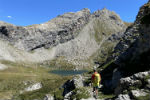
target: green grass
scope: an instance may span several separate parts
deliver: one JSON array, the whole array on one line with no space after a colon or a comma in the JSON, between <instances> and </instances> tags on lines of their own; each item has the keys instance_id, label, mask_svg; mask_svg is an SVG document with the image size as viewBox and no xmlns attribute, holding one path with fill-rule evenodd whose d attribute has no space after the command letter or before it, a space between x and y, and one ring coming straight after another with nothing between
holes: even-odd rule
<instances>
[{"instance_id":1,"label":"green grass","mask_svg":"<svg viewBox=\"0 0 150 100\"><path fill-rule=\"evenodd\" d=\"M117 31L112 25L112 27L108 25L109 22L105 20L101 19L100 20L98 19L96 20L95 21L93 27L95 35L95 39L98 44L100 44L100 43L104 37L106 37L113 33Z\"/></svg>"},{"instance_id":2,"label":"green grass","mask_svg":"<svg viewBox=\"0 0 150 100\"><path fill-rule=\"evenodd\" d=\"M134 98L137 100L150 100L150 94L145 95L147 96L142 96Z\"/></svg>"},{"instance_id":3,"label":"green grass","mask_svg":"<svg viewBox=\"0 0 150 100\"><path fill-rule=\"evenodd\" d=\"M77 88L74 90L73 91L73 95L71 96L71 100L75 99L76 97L76 100L86 99L90 97L90 95L88 91L87 92L87 88L83 87L81 88Z\"/></svg>"},{"instance_id":4,"label":"green grass","mask_svg":"<svg viewBox=\"0 0 150 100\"><path fill-rule=\"evenodd\" d=\"M56 89L55 93L54 91L54 96L56 100L63 100L65 98L62 96L63 92L64 89Z\"/></svg>"},{"instance_id":5,"label":"green grass","mask_svg":"<svg viewBox=\"0 0 150 100\"><path fill-rule=\"evenodd\" d=\"M106 68L114 62L114 60L112 60L110 61L101 67L101 69L105 69Z\"/></svg>"},{"instance_id":6,"label":"green grass","mask_svg":"<svg viewBox=\"0 0 150 100\"><path fill-rule=\"evenodd\" d=\"M72 64L67 61L66 61L64 57L60 56L61 57L57 57L57 58L50 61L46 61L44 66L50 67L54 69L61 69L64 70L62 69L66 70L65 69L69 70L70 68L70 70L75 68L75 65Z\"/></svg>"},{"instance_id":7,"label":"green grass","mask_svg":"<svg viewBox=\"0 0 150 100\"><path fill-rule=\"evenodd\" d=\"M144 77L144 81L147 82L148 82L148 79L150 79L150 75L148 75Z\"/></svg>"},{"instance_id":8,"label":"green grass","mask_svg":"<svg viewBox=\"0 0 150 100\"><path fill-rule=\"evenodd\" d=\"M49 67L46 67L35 64L29 64L15 63L6 61L2 61L0 62L8 66L8 69L1 71L0 72L0 95L1 99L9 99L13 97L11 96L14 96L14 100L28 100L39 99L43 99L44 95L49 93L53 94L55 90L59 87L66 81L71 78L71 76L63 77L53 74L49 73L50 70L53 70ZM41 82L43 87L41 89L30 92L25 92L21 94L20 95L20 91L24 90L27 87L37 82ZM29 84L24 84L25 82Z\"/></svg>"},{"instance_id":9,"label":"green grass","mask_svg":"<svg viewBox=\"0 0 150 100\"><path fill-rule=\"evenodd\" d=\"M99 99L107 99L115 97L115 95L113 94L108 94L110 95L106 94L108 95L101 93L103 92L99 92L98 95Z\"/></svg>"}]
</instances>

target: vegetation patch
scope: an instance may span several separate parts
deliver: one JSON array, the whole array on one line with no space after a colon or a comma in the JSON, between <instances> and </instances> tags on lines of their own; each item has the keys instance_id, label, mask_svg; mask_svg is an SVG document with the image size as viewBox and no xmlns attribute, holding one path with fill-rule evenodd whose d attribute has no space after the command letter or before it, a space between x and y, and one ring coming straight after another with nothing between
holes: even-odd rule
<instances>
[{"instance_id":1,"label":"vegetation patch","mask_svg":"<svg viewBox=\"0 0 150 100\"><path fill-rule=\"evenodd\" d=\"M150 100L150 94L145 95L147 96L142 96L134 98L137 100Z\"/></svg>"},{"instance_id":2,"label":"vegetation patch","mask_svg":"<svg viewBox=\"0 0 150 100\"><path fill-rule=\"evenodd\" d=\"M57 100L63 100L64 99L63 94L64 89L56 89L56 91L54 93L54 98Z\"/></svg>"},{"instance_id":3,"label":"vegetation patch","mask_svg":"<svg viewBox=\"0 0 150 100\"><path fill-rule=\"evenodd\" d=\"M107 99L115 97L115 95L113 94L105 94L101 92L99 92L98 96L99 94L99 99Z\"/></svg>"},{"instance_id":4,"label":"vegetation patch","mask_svg":"<svg viewBox=\"0 0 150 100\"><path fill-rule=\"evenodd\" d=\"M40 66L36 65L37 66L31 64L32 67L26 67L29 65L27 65L5 61L1 61L4 62L2 63L9 66L8 69L6 69L2 71L0 71L0 93L1 99L5 99L12 98L12 96L14 100L28 100L39 99L43 99L44 96L49 93L52 94L53 94L55 90L59 87L66 81L72 78L73 77L69 76L64 77L49 73L50 70L53 70L49 67L46 67L39 65ZM29 86L40 82L42 83L42 87L41 89L29 92L25 92L21 93L21 91L22 91Z\"/></svg>"},{"instance_id":5,"label":"vegetation patch","mask_svg":"<svg viewBox=\"0 0 150 100\"><path fill-rule=\"evenodd\" d=\"M61 57L57 57L57 58L50 61L46 61L44 62L44 66L50 67L51 68L55 70L55 69L68 70L75 69L76 66L70 63L66 60L65 59L64 57L60 56Z\"/></svg>"},{"instance_id":6,"label":"vegetation patch","mask_svg":"<svg viewBox=\"0 0 150 100\"><path fill-rule=\"evenodd\" d=\"M86 99L90 97L90 95L88 91L87 92L87 88L83 87L81 88L77 88L74 90L73 91L73 95L71 96L71 100L76 99L77 100Z\"/></svg>"}]
</instances>

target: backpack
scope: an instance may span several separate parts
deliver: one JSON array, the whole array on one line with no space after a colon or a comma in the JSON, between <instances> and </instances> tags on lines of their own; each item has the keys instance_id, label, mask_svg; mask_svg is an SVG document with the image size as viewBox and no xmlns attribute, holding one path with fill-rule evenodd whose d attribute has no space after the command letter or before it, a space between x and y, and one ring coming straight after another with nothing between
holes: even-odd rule
<instances>
[{"instance_id":1,"label":"backpack","mask_svg":"<svg viewBox=\"0 0 150 100\"><path fill-rule=\"evenodd\" d=\"M94 83L99 83L101 79L100 78L100 74L96 73L93 75L95 76L94 79Z\"/></svg>"}]
</instances>

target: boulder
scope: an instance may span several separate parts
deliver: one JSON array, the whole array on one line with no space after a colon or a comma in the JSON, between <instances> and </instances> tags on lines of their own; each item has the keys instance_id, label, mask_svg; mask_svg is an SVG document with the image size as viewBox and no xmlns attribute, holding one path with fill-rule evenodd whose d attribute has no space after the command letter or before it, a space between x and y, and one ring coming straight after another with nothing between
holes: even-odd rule
<instances>
[{"instance_id":1,"label":"boulder","mask_svg":"<svg viewBox=\"0 0 150 100\"><path fill-rule=\"evenodd\" d=\"M134 98L141 97L141 96L145 96L149 93L144 92L144 90L132 90L131 93Z\"/></svg>"},{"instance_id":2,"label":"boulder","mask_svg":"<svg viewBox=\"0 0 150 100\"><path fill-rule=\"evenodd\" d=\"M3 69L9 68L3 64L0 64L0 70L5 70Z\"/></svg>"},{"instance_id":3,"label":"boulder","mask_svg":"<svg viewBox=\"0 0 150 100\"><path fill-rule=\"evenodd\" d=\"M129 77L121 78L117 87L116 87L114 92L116 92L114 93L118 95L121 94L124 90L128 89L126 90L131 90L129 89L130 87L139 88L143 85L145 85L145 82L142 80L146 79L144 78L150 75L150 72L149 74L150 71L144 71L146 72L140 72L133 75ZM149 87L148 83L146 86Z\"/></svg>"},{"instance_id":4,"label":"boulder","mask_svg":"<svg viewBox=\"0 0 150 100\"><path fill-rule=\"evenodd\" d=\"M147 76L150 75L150 71L146 71L148 72L140 72L136 74L133 75L134 78L142 80Z\"/></svg>"},{"instance_id":5,"label":"boulder","mask_svg":"<svg viewBox=\"0 0 150 100\"><path fill-rule=\"evenodd\" d=\"M83 87L84 85L83 80L84 80L82 75L78 75L73 78L73 79L66 81L68 82L63 83L65 84L61 87L64 88L63 96L67 95L69 93L76 88Z\"/></svg>"},{"instance_id":6,"label":"boulder","mask_svg":"<svg viewBox=\"0 0 150 100\"><path fill-rule=\"evenodd\" d=\"M118 71L118 69L114 69L113 73L112 82L112 88L116 88L120 79L121 79L121 72Z\"/></svg>"},{"instance_id":7,"label":"boulder","mask_svg":"<svg viewBox=\"0 0 150 100\"><path fill-rule=\"evenodd\" d=\"M41 83L37 83L35 84L34 84L26 88L25 87L25 91L28 91L26 92L31 91L37 90L42 88L42 84Z\"/></svg>"},{"instance_id":8,"label":"boulder","mask_svg":"<svg viewBox=\"0 0 150 100\"><path fill-rule=\"evenodd\" d=\"M121 94L114 100L131 100L129 95L127 94Z\"/></svg>"},{"instance_id":9,"label":"boulder","mask_svg":"<svg viewBox=\"0 0 150 100\"><path fill-rule=\"evenodd\" d=\"M47 94L44 98L43 100L54 100L54 98L51 94Z\"/></svg>"}]
</instances>

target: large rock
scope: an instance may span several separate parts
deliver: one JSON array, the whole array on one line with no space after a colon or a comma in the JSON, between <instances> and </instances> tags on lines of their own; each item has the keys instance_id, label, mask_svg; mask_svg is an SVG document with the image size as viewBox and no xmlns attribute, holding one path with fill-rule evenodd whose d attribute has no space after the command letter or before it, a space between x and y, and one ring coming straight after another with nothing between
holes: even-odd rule
<instances>
[{"instance_id":1,"label":"large rock","mask_svg":"<svg viewBox=\"0 0 150 100\"><path fill-rule=\"evenodd\" d=\"M117 67L113 72L112 81L112 88L116 88L120 79L121 79L121 73L122 72L118 71Z\"/></svg>"},{"instance_id":2,"label":"large rock","mask_svg":"<svg viewBox=\"0 0 150 100\"><path fill-rule=\"evenodd\" d=\"M149 74L150 71L145 71L147 72L140 72L133 75L129 77L123 78L121 78L119 82L117 87L115 89L115 93L116 95L120 94L124 91L126 90L130 90L130 87L137 88L139 88L143 86L144 87L145 87L147 82L145 82L149 79L145 80L146 78L146 77L150 76L150 72Z\"/></svg>"},{"instance_id":3,"label":"large rock","mask_svg":"<svg viewBox=\"0 0 150 100\"><path fill-rule=\"evenodd\" d=\"M141 97L141 96L145 96L149 93L144 92L144 90L132 90L131 93L134 98Z\"/></svg>"},{"instance_id":4,"label":"large rock","mask_svg":"<svg viewBox=\"0 0 150 100\"><path fill-rule=\"evenodd\" d=\"M44 99L42 100L54 100L54 97L52 95L48 94L44 97Z\"/></svg>"},{"instance_id":5,"label":"large rock","mask_svg":"<svg viewBox=\"0 0 150 100\"><path fill-rule=\"evenodd\" d=\"M69 80L65 83L64 84L62 87L64 88L63 96L64 96L69 95L71 91L77 88L83 87L84 85L83 80L84 82L84 80L83 76L79 75L78 75L73 78L74 79ZM69 96L67 96L67 97L68 97Z\"/></svg>"},{"instance_id":6,"label":"large rock","mask_svg":"<svg viewBox=\"0 0 150 100\"><path fill-rule=\"evenodd\" d=\"M0 64L0 70L3 70L8 68L6 65Z\"/></svg>"},{"instance_id":7,"label":"large rock","mask_svg":"<svg viewBox=\"0 0 150 100\"><path fill-rule=\"evenodd\" d=\"M146 71L148 72L140 72L136 74L133 75L134 78L141 80L143 80L145 77L150 75L150 71Z\"/></svg>"},{"instance_id":8,"label":"large rock","mask_svg":"<svg viewBox=\"0 0 150 100\"><path fill-rule=\"evenodd\" d=\"M127 94L121 94L114 100L131 100L129 95Z\"/></svg>"},{"instance_id":9,"label":"large rock","mask_svg":"<svg viewBox=\"0 0 150 100\"><path fill-rule=\"evenodd\" d=\"M26 92L31 91L37 90L42 88L42 84L41 83L37 83L35 84L30 86L26 88L25 87L25 91L28 91Z\"/></svg>"}]
</instances>

